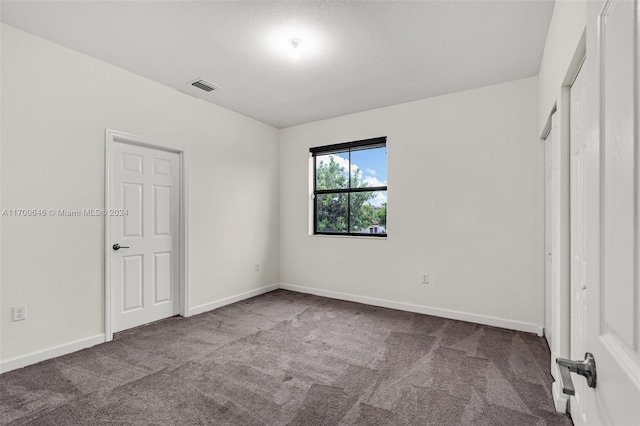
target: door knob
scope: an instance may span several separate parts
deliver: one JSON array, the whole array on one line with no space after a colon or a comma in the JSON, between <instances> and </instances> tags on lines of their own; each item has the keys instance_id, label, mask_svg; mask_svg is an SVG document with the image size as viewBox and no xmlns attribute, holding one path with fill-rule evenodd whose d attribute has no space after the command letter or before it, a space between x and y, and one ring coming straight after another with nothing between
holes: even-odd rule
<instances>
[{"instance_id":1,"label":"door knob","mask_svg":"<svg viewBox=\"0 0 640 426\"><path fill-rule=\"evenodd\" d=\"M120 249L121 248L131 248L127 246L121 246L117 243L112 246L113 250L117 250L116 251Z\"/></svg>"},{"instance_id":2,"label":"door knob","mask_svg":"<svg viewBox=\"0 0 640 426\"><path fill-rule=\"evenodd\" d=\"M595 359L591 353L586 353L584 361L574 361L561 358L556 358L556 362L560 375L560 383L565 394L571 395L575 395L575 391L571 377L571 372L576 373L585 377L587 381L588 386L592 388L596 388L596 370Z\"/></svg>"}]
</instances>

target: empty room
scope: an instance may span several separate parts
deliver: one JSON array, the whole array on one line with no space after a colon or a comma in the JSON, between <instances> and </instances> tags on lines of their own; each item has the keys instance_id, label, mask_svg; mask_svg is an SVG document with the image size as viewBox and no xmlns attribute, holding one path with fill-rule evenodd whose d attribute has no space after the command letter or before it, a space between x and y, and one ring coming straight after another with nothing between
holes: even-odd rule
<instances>
[{"instance_id":1,"label":"empty room","mask_svg":"<svg viewBox=\"0 0 640 426\"><path fill-rule=\"evenodd\" d=\"M640 425L640 0L299 1L2 1L0 14L0 425Z\"/></svg>"}]
</instances>

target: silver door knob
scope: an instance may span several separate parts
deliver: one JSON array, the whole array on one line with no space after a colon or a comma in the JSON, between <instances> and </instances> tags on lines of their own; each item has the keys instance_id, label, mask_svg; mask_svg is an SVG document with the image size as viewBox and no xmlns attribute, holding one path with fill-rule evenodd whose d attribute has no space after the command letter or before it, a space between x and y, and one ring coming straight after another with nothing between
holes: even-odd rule
<instances>
[{"instance_id":1,"label":"silver door knob","mask_svg":"<svg viewBox=\"0 0 640 426\"><path fill-rule=\"evenodd\" d=\"M584 376L587 380L588 387L595 388L596 386L596 370L595 359L591 353L585 353L585 359L581 361L574 361L560 358L556 358L556 362L560 375L560 384L563 390L563 393L570 395L575 395L575 391L570 374L572 372Z\"/></svg>"},{"instance_id":2,"label":"silver door knob","mask_svg":"<svg viewBox=\"0 0 640 426\"><path fill-rule=\"evenodd\" d=\"M120 249L121 248L131 248L127 246L121 246L117 243L112 246L113 250L117 250L116 251Z\"/></svg>"}]
</instances>

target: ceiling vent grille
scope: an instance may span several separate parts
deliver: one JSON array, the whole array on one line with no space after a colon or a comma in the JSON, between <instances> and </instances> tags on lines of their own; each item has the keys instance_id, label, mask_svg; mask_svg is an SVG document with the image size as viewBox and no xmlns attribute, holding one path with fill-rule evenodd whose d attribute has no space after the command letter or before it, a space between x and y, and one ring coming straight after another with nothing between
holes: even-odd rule
<instances>
[{"instance_id":1,"label":"ceiling vent grille","mask_svg":"<svg viewBox=\"0 0 640 426\"><path fill-rule=\"evenodd\" d=\"M210 82L207 81L202 79L199 79L189 83L193 86L207 92L211 92L219 88L219 87Z\"/></svg>"}]
</instances>

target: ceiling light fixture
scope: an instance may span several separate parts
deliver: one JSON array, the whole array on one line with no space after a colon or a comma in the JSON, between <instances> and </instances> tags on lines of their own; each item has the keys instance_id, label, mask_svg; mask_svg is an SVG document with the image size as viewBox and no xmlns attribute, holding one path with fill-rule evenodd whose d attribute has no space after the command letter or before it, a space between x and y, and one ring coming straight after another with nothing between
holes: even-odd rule
<instances>
[{"instance_id":1,"label":"ceiling light fixture","mask_svg":"<svg viewBox=\"0 0 640 426\"><path fill-rule=\"evenodd\" d=\"M288 42L291 48L290 53L292 59L297 61L300 57L300 52L301 48L302 40L298 38L290 38Z\"/></svg>"}]
</instances>

